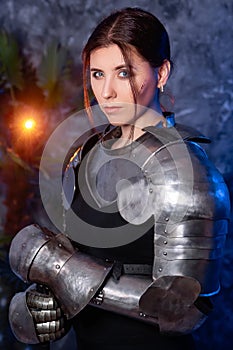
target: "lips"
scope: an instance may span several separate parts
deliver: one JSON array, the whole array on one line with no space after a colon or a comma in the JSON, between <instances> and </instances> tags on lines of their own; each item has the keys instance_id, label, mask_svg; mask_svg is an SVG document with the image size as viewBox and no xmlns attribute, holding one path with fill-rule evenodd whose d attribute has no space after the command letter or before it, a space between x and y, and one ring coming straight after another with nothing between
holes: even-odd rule
<instances>
[{"instance_id":1,"label":"lips","mask_svg":"<svg viewBox=\"0 0 233 350\"><path fill-rule=\"evenodd\" d=\"M108 114L111 114L116 113L120 111L122 107L118 106L105 106L103 107L104 111Z\"/></svg>"}]
</instances>

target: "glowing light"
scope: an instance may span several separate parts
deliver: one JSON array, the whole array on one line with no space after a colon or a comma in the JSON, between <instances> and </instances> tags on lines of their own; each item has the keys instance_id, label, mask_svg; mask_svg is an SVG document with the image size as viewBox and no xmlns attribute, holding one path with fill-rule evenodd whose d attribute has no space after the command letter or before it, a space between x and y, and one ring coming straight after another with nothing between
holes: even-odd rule
<instances>
[{"instance_id":1,"label":"glowing light","mask_svg":"<svg viewBox=\"0 0 233 350\"><path fill-rule=\"evenodd\" d=\"M32 130L35 126L35 120L33 119L26 119L28 120L24 121L24 128L28 130Z\"/></svg>"}]
</instances>

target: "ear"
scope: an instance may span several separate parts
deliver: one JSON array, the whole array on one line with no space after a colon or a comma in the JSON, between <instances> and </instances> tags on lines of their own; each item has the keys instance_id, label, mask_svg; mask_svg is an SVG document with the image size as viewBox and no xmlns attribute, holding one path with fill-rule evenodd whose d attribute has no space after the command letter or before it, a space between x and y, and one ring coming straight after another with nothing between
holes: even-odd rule
<instances>
[{"instance_id":1,"label":"ear","mask_svg":"<svg viewBox=\"0 0 233 350\"><path fill-rule=\"evenodd\" d=\"M161 87L165 86L170 74L171 65L169 61L167 60L166 59L160 67L158 71L158 80L157 87L159 88L163 88Z\"/></svg>"}]
</instances>

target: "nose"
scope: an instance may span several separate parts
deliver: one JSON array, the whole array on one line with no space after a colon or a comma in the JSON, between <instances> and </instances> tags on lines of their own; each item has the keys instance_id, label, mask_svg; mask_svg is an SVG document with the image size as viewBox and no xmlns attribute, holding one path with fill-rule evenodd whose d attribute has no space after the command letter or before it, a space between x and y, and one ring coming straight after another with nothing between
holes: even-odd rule
<instances>
[{"instance_id":1,"label":"nose","mask_svg":"<svg viewBox=\"0 0 233 350\"><path fill-rule=\"evenodd\" d=\"M115 90L114 85L111 79L106 78L103 85L102 92L102 96L104 99L108 99L115 98L117 95L116 88Z\"/></svg>"}]
</instances>

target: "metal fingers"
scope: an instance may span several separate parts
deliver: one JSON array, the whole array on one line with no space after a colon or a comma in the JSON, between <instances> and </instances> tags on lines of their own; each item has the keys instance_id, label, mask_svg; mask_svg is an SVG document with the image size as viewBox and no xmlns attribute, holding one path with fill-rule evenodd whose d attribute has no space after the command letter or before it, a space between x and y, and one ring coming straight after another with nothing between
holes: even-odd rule
<instances>
[{"instance_id":1,"label":"metal fingers","mask_svg":"<svg viewBox=\"0 0 233 350\"><path fill-rule=\"evenodd\" d=\"M67 325L67 321L64 316L62 311L57 302L51 292L47 290L48 295L41 293L36 290L30 290L27 294L27 305L32 315L35 325L36 333L38 338L41 343L57 340L63 336L68 328Z\"/></svg>"},{"instance_id":2,"label":"metal fingers","mask_svg":"<svg viewBox=\"0 0 233 350\"><path fill-rule=\"evenodd\" d=\"M54 321L60 318L62 314L61 311L61 309L59 307L55 310L31 310L31 313L36 322L40 323L41 322Z\"/></svg>"},{"instance_id":3,"label":"metal fingers","mask_svg":"<svg viewBox=\"0 0 233 350\"><path fill-rule=\"evenodd\" d=\"M38 337L41 343L52 341L54 341L62 337L65 333L65 329L64 328L60 330L55 333L39 334L38 333Z\"/></svg>"},{"instance_id":4,"label":"metal fingers","mask_svg":"<svg viewBox=\"0 0 233 350\"><path fill-rule=\"evenodd\" d=\"M40 341L40 342L44 343L43 342L53 341L58 339L62 337L66 332L65 322L63 317L57 320L40 323L36 323L36 329L37 335Z\"/></svg>"},{"instance_id":5,"label":"metal fingers","mask_svg":"<svg viewBox=\"0 0 233 350\"><path fill-rule=\"evenodd\" d=\"M57 304L56 300L51 296L48 296L40 294L36 292L28 292L27 295L27 303L29 307L39 309L47 310L51 310L56 309L58 305Z\"/></svg>"},{"instance_id":6,"label":"metal fingers","mask_svg":"<svg viewBox=\"0 0 233 350\"><path fill-rule=\"evenodd\" d=\"M64 324L64 322L62 318L60 319L55 321L51 321L47 322L39 323L36 324L36 328L38 332L38 333L42 334L51 333L55 333L63 328Z\"/></svg>"}]
</instances>

